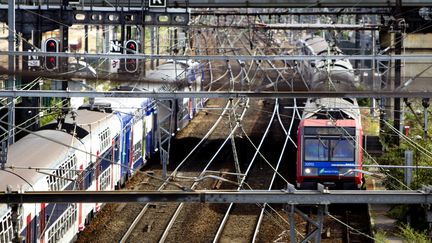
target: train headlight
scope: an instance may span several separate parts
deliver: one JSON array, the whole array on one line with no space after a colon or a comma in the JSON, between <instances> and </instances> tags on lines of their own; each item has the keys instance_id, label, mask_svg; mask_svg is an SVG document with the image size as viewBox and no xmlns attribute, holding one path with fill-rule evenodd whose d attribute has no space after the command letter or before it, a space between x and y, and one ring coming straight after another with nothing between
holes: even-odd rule
<instances>
[{"instance_id":1,"label":"train headlight","mask_svg":"<svg viewBox=\"0 0 432 243\"><path fill-rule=\"evenodd\" d=\"M317 175L317 168L305 168L304 171L304 175L307 176L313 176Z\"/></svg>"}]
</instances>

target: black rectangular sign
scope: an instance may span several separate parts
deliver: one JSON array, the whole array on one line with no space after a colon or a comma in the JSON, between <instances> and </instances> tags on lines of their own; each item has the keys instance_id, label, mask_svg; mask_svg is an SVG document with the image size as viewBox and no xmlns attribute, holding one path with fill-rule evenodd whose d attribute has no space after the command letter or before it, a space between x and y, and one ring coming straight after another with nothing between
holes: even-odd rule
<instances>
[{"instance_id":1,"label":"black rectangular sign","mask_svg":"<svg viewBox=\"0 0 432 243\"><path fill-rule=\"evenodd\" d=\"M152 7L166 7L166 0L149 0L149 5L150 9Z\"/></svg>"}]
</instances>

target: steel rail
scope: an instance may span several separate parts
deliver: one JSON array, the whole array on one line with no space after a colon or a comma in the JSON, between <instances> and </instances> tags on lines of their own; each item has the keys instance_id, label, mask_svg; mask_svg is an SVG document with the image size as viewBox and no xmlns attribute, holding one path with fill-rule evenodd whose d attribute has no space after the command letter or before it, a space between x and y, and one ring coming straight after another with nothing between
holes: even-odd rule
<instances>
[{"instance_id":1,"label":"steel rail","mask_svg":"<svg viewBox=\"0 0 432 243\"><path fill-rule=\"evenodd\" d=\"M331 98L432 98L432 91L336 91L332 92L318 91L263 91L259 92L253 91L213 91L209 92L205 91L176 91L168 92L162 91L158 92L146 91L68 91L38 90L28 90L24 91L20 90L0 90L0 97L63 97L67 98L78 97L84 97L95 98L99 97L116 98L142 98L144 97L158 99L196 98L282 98L320 98L324 97Z\"/></svg>"},{"instance_id":2,"label":"steel rail","mask_svg":"<svg viewBox=\"0 0 432 243\"><path fill-rule=\"evenodd\" d=\"M259 152L272 125L276 112L278 103L275 103L275 106L270 120L257 148L254 154L254 155L250 161L246 170L243 177L242 177L238 187L237 186L237 191L240 191L246 181L246 179L250 174L251 169ZM225 227L231 212L234 205L235 204L231 202L228 208L225 213L223 218L213 239L213 243L215 243L219 241L225 229Z\"/></svg>"},{"instance_id":3,"label":"steel rail","mask_svg":"<svg viewBox=\"0 0 432 243\"><path fill-rule=\"evenodd\" d=\"M245 84L244 83L244 81L247 81L248 84L251 84L251 81L249 77L249 73L245 70L247 69L246 65L248 65L247 62L244 62L242 66L242 60L236 60L240 67L240 71L238 75L234 78L232 74L231 77L232 81L233 79L233 86L234 88L234 84L238 77L240 77L240 84ZM244 32L240 32L238 38L237 37L233 43L228 37L226 32L225 35L227 38L226 39L231 47L235 55L238 55L238 50L236 50L235 45L236 42L240 41L241 44L243 44L242 40L242 34L243 36ZM251 55L250 51L243 45L244 49L247 51L249 55ZM251 64L249 66L250 68L253 64L253 62L252 61ZM230 69L231 69L231 65L228 63ZM242 74L243 72L244 76ZM242 86L243 89L243 85Z\"/></svg>"},{"instance_id":4,"label":"steel rail","mask_svg":"<svg viewBox=\"0 0 432 243\"><path fill-rule=\"evenodd\" d=\"M230 138L240 126L240 123L237 123L236 125L227 137L219 148L215 153L202 171L199 175L198 178L200 178L204 176L207 170L213 162L222 149L229 140ZM183 202L178 205L178 206L167 226L164 231L159 241L160 242L165 242L168 236L169 232L174 224L175 221L179 215L184 206ZM248 107L246 104L243 108L242 115L241 115L240 119L241 121L246 113ZM192 185L190 189L194 191L197 185L198 185L200 181L195 181Z\"/></svg>"},{"instance_id":5,"label":"steel rail","mask_svg":"<svg viewBox=\"0 0 432 243\"><path fill-rule=\"evenodd\" d=\"M272 177L268 190L271 190L273 186L275 180L283 157L289 140L290 140L291 133L296 115L295 114L296 110L295 112L296 107L295 106L292 110L292 114L290 123L288 131L286 131L284 126L282 122L280 122L280 125L285 132L286 136L281 153L280 154L275 170L272 176ZM259 217L253 234L252 243L257 241L257 239L260 228L264 214L265 209L266 211L267 204L265 203L260 211ZM278 120L281 121L279 111L279 105L277 109L277 112ZM276 100L277 105L278 104L278 100Z\"/></svg>"},{"instance_id":6,"label":"steel rail","mask_svg":"<svg viewBox=\"0 0 432 243\"><path fill-rule=\"evenodd\" d=\"M229 103L228 101L224 109L221 113L218 118L213 125L205 135L198 143L189 153L178 165L170 175L167 180L162 183L157 190L158 191L162 191L168 185L168 181L172 179L183 165L186 161L193 153L213 132L222 120L229 107ZM147 211L149 207L149 203L147 203L140 212L128 228L126 232L122 237L119 242L122 243L127 242L131 234Z\"/></svg>"},{"instance_id":7,"label":"steel rail","mask_svg":"<svg viewBox=\"0 0 432 243\"><path fill-rule=\"evenodd\" d=\"M159 240L159 242L165 242L168 236L171 229L184 206L184 203L180 203L173 214L168 224ZM232 135L238 128L239 127L239 123L236 124L236 125L230 133L230 134L225 140L218 150L216 152L202 171L199 176L199 177L203 177L205 174L207 170L221 150ZM231 67L229 63L227 63L228 67L226 73L229 73L231 78L232 79L229 79L234 81L234 76ZM196 181L192 184L191 189L194 190L199 183L199 181ZM242 116L239 118L242 119L246 112L248 106L244 106L244 108L242 112ZM220 40L216 34L216 40L220 42ZM224 111L228 110L228 106ZM235 106L237 106L238 102L237 102ZM221 77L225 76L225 74Z\"/></svg>"},{"instance_id":8,"label":"steel rail","mask_svg":"<svg viewBox=\"0 0 432 243\"><path fill-rule=\"evenodd\" d=\"M264 86L265 88L273 86L275 90L276 91L278 83L279 83L279 78L280 78L284 81L292 88L292 86L287 80L279 69L277 68L276 67L271 60L266 60L266 61L270 66L272 71L276 71L278 74L278 76L274 82L272 80L269 76L268 73L259 66L260 70L262 70L265 74L267 78L271 83L272 84L266 85ZM263 51L258 47L257 49L258 51L261 55L265 55ZM261 39L261 41L265 41L264 40L259 34L256 34L257 38ZM247 36L244 37L248 38Z\"/></svg>"}]
</instances>

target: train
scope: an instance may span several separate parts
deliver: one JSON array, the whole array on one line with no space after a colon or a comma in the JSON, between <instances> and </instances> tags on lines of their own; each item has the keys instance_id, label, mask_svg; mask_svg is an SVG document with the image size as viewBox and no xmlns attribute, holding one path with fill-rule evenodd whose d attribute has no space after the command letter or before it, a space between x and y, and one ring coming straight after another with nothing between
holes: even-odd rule
<instances>
[{"instance_id":1,"label":"train","mask_svg":"<svg viewBox=\"0 0 432 243\"><path fill-rule=\"evenodd\" d=\"M19 140L8 148L7 164L17 168L13 170L0 170L0 186L2 191L48 191L81 190L93 191L114 190L123 186L125 182L147 163L150 157L155 155L159 141L157 137L158 116L164 116L158 108L155 100L147 98L97 98L64 115ZM22 242L43 242L48 243L73 241L77 235L104 205L99 203L69 203L65 204L47 203L24 204L18 208L18 229ZM201 90L204 73L201 64L190 61L168 61L153 70L147 71L147 78L166 82L149 84L131 84L113 88L113 90ZM164 105L171 105L175 113L176 127L179 131L188 123L204 104L203 100L190 98L173 101ZM14 236L11 207L0 203L0 243L12 242ZM18 169L30 166L35 169Z\"/></svg>"},{"instance_id":2,"label":"train","mask_svg":"<svg viewBox=\"0 0 432 243\"><path fill-rule=\"evenodd\" d=\"M298 188L307 189L316 189L319 183L328 188L341 189L359 189L364 182L361 171L362 157L362 130L360 109L356 99L346 98L312 98L306 100L302 115L297 132L297 146L296 183ZM328 55L342 55L342 51L336 46L320 36L313 35L297 42L296 49L300 55L316 56L315 60L300 60L296 64L310 91L342 91L355 90L359 85L356 80L353 68L349 60L344 59L332 60L327 61L319 56Z\"/></svg>"}]
</instances>

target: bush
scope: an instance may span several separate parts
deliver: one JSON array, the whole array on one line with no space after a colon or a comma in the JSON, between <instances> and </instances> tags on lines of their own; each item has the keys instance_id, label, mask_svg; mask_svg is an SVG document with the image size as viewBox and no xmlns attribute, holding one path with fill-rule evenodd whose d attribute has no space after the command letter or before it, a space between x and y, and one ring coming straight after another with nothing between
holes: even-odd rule
<instances>
[{"instance_id":1,"label":"bush","mask_svg":"<svg viewBox=\"0 0 432 243\"><path fill-rule=\"evenodd\" d=\"M380 243L387 243L389 242L386 237L386 232L381 230L379 230L375 232L374 235L375 242Z\"/></svg>"},{"instance_id":2,"label":"bush","mask_svg":"<svg viewBox=\"0 0 432 243\"><path fill-rule=\"evenodd\" d=\"M397 235L402 238L407 242L425 243L429 243L431 242L426 233L426 231L420 232L414 230L414 229L407 225L403 224L404 225L399 226L400 233Z\"/></svg>"}]
</instances>

